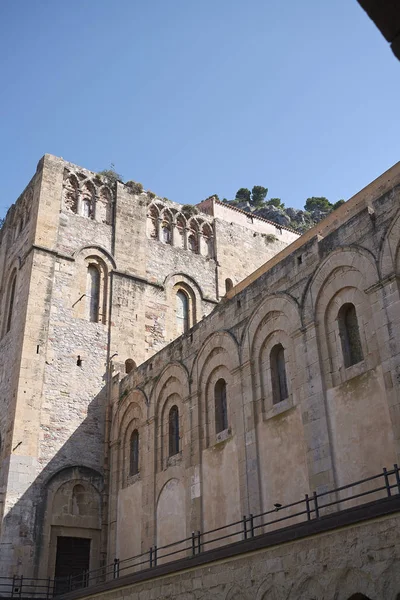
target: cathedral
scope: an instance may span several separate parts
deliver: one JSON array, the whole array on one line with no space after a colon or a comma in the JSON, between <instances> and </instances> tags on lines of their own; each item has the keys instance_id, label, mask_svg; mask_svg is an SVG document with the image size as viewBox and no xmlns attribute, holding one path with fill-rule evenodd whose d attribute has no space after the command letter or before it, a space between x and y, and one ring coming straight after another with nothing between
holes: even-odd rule
<instances>
[{"instance_id":1,"label":"cathedral","mask_svg":"<svg viewBox=\"0 0 400 600\"><path fill-rule=\"evenodd\" d=\"M124 576L124 594L133 600L156 598L239 600L400 599L400 346L400 162L300 237L296 232L210 197L196 205L181 205L147 192L133 182L122 184L48 154L42 157L29 184L7 214L0 238L0 597L21 595L21 580L54 582L41 598L68 592L83 597L92 584L99 599L117 597ZM77 576L81 585L56 586Z\"/></svg>"}]
</instances>

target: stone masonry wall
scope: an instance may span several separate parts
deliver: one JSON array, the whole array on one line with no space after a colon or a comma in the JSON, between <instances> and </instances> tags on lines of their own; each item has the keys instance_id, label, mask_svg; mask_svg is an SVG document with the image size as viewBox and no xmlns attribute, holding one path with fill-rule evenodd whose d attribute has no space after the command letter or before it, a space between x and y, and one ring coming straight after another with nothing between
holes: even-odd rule
<instances>
[{"instance_id":1,"label":"stone masonry wall","mask_svg":"<svg viewBox=\"0 0 400 600\"><path fill-rule=\"evenodd\" d=\"M300 540L245 554L233 558L208 563L203 566L182 571L134 584L126 585L103 593L93 593L89 596L96 600L160 600L171 598L178 600L346 600L352 598L366 598L370 600L397 600L400 592L400 565L399 516L392 516Z\"/></svg>"},{"instance_id":2,"label":"stone masonry wall","mask_svg":"<svg viewBox=\"0 0 400 600\"><path fill-rule=\"evenodd\" d=\"M308 232L303 243L296 242L292 253L284 249L282 261L272 260L259 277L215 308L206 318L120 381L114 378L108 560L127 557L156 545L175 542L180 536L221 526L246 514L270 510L276 502L288 504L315 490L325 491L377 473L400 459L400 291L399 286L400 264L400 165L395 166L370 188L350 201L343 220L330 228L325 237ZM348 365L345 361L339 315L342 307L353 305L357 320L359 358ZM279 343L284 349L288 395L278 402L273 391L271 352ZM214 386L221 377L227 384L228 427L222 432L216 431ZM179 453L168 456L169 412L174 404L179 410ZM129 438L135 428L140 434L140 469L134 479L129 477ZM141 522L126 528L126 520L132 509L142 514Z\"/></svg>"},{"instance_id":3,"label":"stone masonry wall","mask_svg":"<svg viewBox=\"0 0 400 600\"><path fill-rule=\"evenodd\" d=\"M176 290L181 286L190 296L191 324L198 322L212 310L226 290L217 271L229 260L229 276L236 282L252 270L251 260L236 265L231 256L222 250L225 243L230 246L236 227L228 223L229 236L225 236L222 221L216 231L214 219L201 214L197 218L198 227L206 227L214 241L205 255L203 230L199 231L199 252L150 238L147 229L149 207L153 199L147 194L134 194L129 187L119 183L113 184L92 172L50 155L45 155L39 163L35 177L10 212L0 234L0 284L1 326L4 330L9 276L17 268L16 300L11 331L0 340L0 396L3 406L0 416L1 454L0 487L4 512L0 540L0 576L48 574L49 546L54 553L56 534L90 536L97 549L96 561L105 560L106 526L103 515L96 515L104 531L91 534L89 525L78 519L80 526L69 529L67 518L62 525L51 509L59 484L73 493L74 486L66 481L66 477L74 477L96 498L102 494L100 506L107 508L107 457L104 451L104 436L108 426L106 407L107 388L112 367L124 371L127 358L141 364L177 336L176 313ZM236 229L236 243L245 243L247 252L259 265L282 246L273 240L268 246L240 224ZM94 264L100 273L100 304L96 323L89 319L91 296L88 286L88 268ZM180 212L181 206L156 198L160 211ZM218 235L221 239L221 265L217 254Z\"/></svg>"}]
</instances>

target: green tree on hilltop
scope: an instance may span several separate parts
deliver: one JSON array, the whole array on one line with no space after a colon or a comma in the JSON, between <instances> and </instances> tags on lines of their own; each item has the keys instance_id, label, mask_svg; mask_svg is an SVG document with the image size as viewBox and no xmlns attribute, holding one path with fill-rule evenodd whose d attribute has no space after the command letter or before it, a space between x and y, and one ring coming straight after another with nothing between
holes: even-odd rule
<instances>
[{"instance_id":1,"label":"green tree on hilltop","mask_svg":"<svg viewBox=\"0 0 400 600\"><path fill-rule=\"evenodd\" d=\"M251 204L256 207L260 207L264 204L266 196L267 196L268 192L268 188L259 185L255 185L252 189L251 196Z\"/></svg>"},{"instance_id":2,"label":"green tree on hilltop","mask_svg":"<svg viewBox=\"0 0 400 600\"><path fill-rule=\"evenodd\" d=\"M332 205L327 198L323 197L311 197L307 199L304 207L306 211L311 212L319 210L320 211L327 211L332 209Z\"/></svg>"},{"instance_id":3,"label":"green tree on hilltop","mask_svg":"<svg viewBox=\"0 0 400 600\"><path fill-rule=\"evenodd\" d=\"M247 188L240 188L236 193L235 199L240 201L243 202L249 202L250 204L251 198L251 193L249 189Z\"/></svg>"}]
</instances>

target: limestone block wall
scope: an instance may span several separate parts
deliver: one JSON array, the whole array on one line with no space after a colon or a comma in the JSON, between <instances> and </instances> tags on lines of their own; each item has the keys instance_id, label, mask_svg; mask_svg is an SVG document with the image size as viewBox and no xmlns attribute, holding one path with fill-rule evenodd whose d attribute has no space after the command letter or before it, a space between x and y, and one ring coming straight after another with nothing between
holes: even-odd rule
<instances>
[{"instance_id":1,"label":"limestone block wall","mask_svg":"<svg viewBox=\"0 0 400 600\"><path fill-rule=\"evenodd\" d=\"M375 600L397 600L400 589L400 569L399 516L391 516L307 538L240 555L233 558L210 562L204 565L132 584L126 583L115 589L91 594L96 600L108 600L119 598L130 600L174 598L178 600L196 599L209 600L300 600L348 600L352 598Z\"/></svg>"},{"instance_id":2,"label":"limestone block wall","mask_svg":"<svg viewBox=\"0 0 400 600\"><path fill-rule=\"evenodd\" d=\"M377 473L399 461L400 339L399 253L400 249L400 164L369 189L349 201L343 219L323 235L309 233L302 244L296 241L292 254L286 249L280 262L272 258L271 266L245 288L231 294L188 333L170 344L120 381L113 379L110 510L108 560L130 556L130 542L135 537L134 550L146 551L161 539L171 541L174 527L165 532L164 522L176 523L176 541L182 533L222 526L245 514L271 509L274 503L290 503L315 490L324 491ZM215 385L221 379L225 380L227 422L224 431L217 431ZM168 451L168 415L173 405L179 409L179 453ZM286 377L285 391L277 401L273 351L280 347L283 353ZM140 434L139 472L129 478L130 434L135 429ZM141 506L142 522L126 533L125 520L131 506ZM349 329L343 330L343 307L356 317L356 326L346 322L353 337L349 342ZM358 356L347 363L348 344ZM180 521L174 511L179 505Z\"/></svg>"}]
</instances>

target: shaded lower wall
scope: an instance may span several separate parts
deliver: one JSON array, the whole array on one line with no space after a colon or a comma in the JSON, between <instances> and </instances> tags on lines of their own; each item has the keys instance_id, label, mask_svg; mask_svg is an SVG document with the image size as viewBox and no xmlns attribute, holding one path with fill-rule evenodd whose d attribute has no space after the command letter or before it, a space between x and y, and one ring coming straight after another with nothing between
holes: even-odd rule
<instances>
[{"instance_id":1,"label":"shaded lower wall","mask_svg":"<svg viewBox=\"0 0 400 600\"><path fill-rule=\"evenodd\" d=\"M245 553L232 558L210 562L204 565L90 595L97 600L111 600L122 598L129 600L154 600L159 599L198 600L353 600L353 596L373 600L397 600L400 593L400 513L389 516L385 516L325 533L316 534L296 541L279 544L269 548Z\"/></svg>"}]
</instances>

